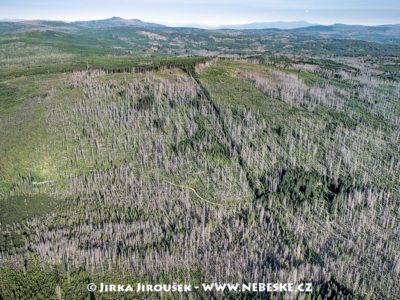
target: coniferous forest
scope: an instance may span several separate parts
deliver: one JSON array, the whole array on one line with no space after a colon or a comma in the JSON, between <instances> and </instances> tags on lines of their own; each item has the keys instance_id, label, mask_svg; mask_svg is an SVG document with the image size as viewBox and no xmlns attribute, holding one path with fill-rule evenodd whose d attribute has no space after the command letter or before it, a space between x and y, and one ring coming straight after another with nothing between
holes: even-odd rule
<instances>
[{"instance_id":1,"label":"coniferous forest","mask_svg":"<svg viewBox=\"0 0 400 300\"><path fill-rule=\"evenodd\" d=\"M93 23L35 22L0 22L0 299L400 299L400 46L398 31L354 32L349 28L328 36L316 30L208 30L189 28L173 28L144 23L111 25L117 18ZM310 282L314 288L309 293L207 292L198 289L188 294L166 293L110 293L88 292L87 285L91 283L192 283Z\"/></svg>"}]
</instances>

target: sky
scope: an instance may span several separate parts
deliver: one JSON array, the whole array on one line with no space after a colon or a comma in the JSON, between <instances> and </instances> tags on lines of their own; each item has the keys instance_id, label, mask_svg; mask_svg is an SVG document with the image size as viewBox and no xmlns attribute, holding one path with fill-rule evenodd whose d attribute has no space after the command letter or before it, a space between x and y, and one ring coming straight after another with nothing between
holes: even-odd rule
<instances>
[{"instance_id":1,"label":"sky","mask_svg":"<svg viewBox=\"0 0 400 300\"><path fill-rule=\"evenodd\" d=\"M255 22L292 21L304 20L312 23L325 24L341 23L350 24L360 24L371 25L400 23L400 0L274 0L141 0L0 0L0 19L44 19L68 21L102 19L116 16L124 18L136 18L144 21L155 22L168 25L187 25L199 24L213 26L233 24L242 24Z\"/></svg>"}]
</instances>

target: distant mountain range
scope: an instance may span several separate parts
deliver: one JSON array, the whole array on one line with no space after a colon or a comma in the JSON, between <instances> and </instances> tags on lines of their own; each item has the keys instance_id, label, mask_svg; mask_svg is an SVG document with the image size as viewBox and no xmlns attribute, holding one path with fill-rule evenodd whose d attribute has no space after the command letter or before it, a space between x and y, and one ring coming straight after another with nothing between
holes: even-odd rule
<instances>
[{"instance_id":1,"label":"distant mountain range","mask_svg":"<svg viewBox=\"0 0 400 300\"><path fill-rule=\"evenodd\" d=\"M332 24L334 25L324 26L320 25L293 29L292 32L297 33L316 36L315 35L327 38L327 37L331 38L354 39L377 42L392 43L400 44L400 25L398 24L385 25L373 26L355 25L337 24Z\"/></svg>"},{"instance_id":2,"label":"distant mountain range","mask_svg":"<svg viewBox=\"0 0 400 300\"><path fill-rule=\"evenodd\" d=\"M154 23L144 22L138 19L125 19L117 17L112 17L112 18L101 20L79 21L68 23L75 26L84 27L94 28L109 27L154 27L152 28L166 27L166 26L159 24Z\"/></svg>"},{"instance_id":3,"label":"distant mountain range","mask_svg":"<svg viewBox=\"0 0 400 300\"><path fill-rule=\"evenodd\" d=\"M148 28L162 28L167 26L159 24L146 22L136 19L125 19L117 17L113 17L108 19L70 22L59 21L39 20L16 20L4 19L0 20L0 33L4 33L20 31L45 30L64 31L68 32L73 31L78 31L87 28L102 28L125 27Z\"/></svg>"},{"instance_id":4,"label":"distant mountain range","mask_svg":"<svg viewBox=\"0 0 400 300\"><path fill-rule=\"evenodd\" d=\"M108 19L70 22L41 20L16 20L6 19L0 20L0 34L16 32L22 32L38 30L46 30L68 32L77 32L85 30L104 28L112 29L115 28L132 28L152 30L171 30L178 31L187 30L189 26L193 31L198 30L226 30L251 31L256 34L268 34L281 32L286 34L307 36L323 38L348 39L352 39L384 43L400 44L400 24L373 26L355 25L335 24L326 26L312 24L305 21L287 22L278 22L252 23L240 25L227 25L211 28L201 28L201 25L191 25L184 28L180 27L168 27L164 25L142 21L138 19L125 19L117 17L113 17Z\"/></svg>"},{"instance_id":5,"label":"distant mountain range","mask_svg":"<svg viewBox=\"0 0 400 300\"><path fill-rule=\"evenodd\" d=\"M315 24L309 23L305 21L301 21L287 22L280 21L278 22L256 22L247 24L237 25L224 25L217 28L226 29L246 30L249 29L289 29L302 28L312 26L317 24Z\"/></svg>"},{"instance_id":6,"label":"distant mountain range","mask_svg":"<svg viewBox=\"0 0 400 300\"><path fill-rule=\"evenodd\" d=\"M1 20L0 18L0 22L17 22L24 21L23 19L7 18L2 18Z\"/></svg>"}]
</instances>

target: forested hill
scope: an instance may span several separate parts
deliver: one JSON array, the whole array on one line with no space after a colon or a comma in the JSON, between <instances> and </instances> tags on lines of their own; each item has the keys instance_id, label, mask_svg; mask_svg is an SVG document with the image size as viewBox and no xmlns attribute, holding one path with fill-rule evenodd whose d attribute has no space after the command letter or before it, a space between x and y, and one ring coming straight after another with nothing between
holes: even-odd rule
<instances>
[{"instance_id":1,"label":"forested hill","mask_svg":"<svg viewBox=\"0 0 400 300\"><path fill-rule=\"evenodd\" d=\"M145 299L175 299L180 296L193 299L395 299L400 291L400 215L400 75L399 45L289 33L284 31L211 31L187 28L145 27L102 27L52 23L52 30L19 30L0 35L0 299ZM312 282L314 292L307 294L273 293L269 294L195 291L190 294L106 294L87 292L88 282L132 283L285 282Z\"/></svg>"},{"instance_id":2,"label":"forested hill","mask_svg":"<svg viewBox=\"0 0 400 300\"><path fill-rule=\"evenodd\" d=\"M255 23L243 25L222 26L218 29L210 30L211 32L224 34L229 36L233 31L237 34L252 35L273 35L278 34L293 38L299 36L317 38L363 40L361 41L378 42L388 44L400 44L400 24L393 24L374 26L335 24L331 25L314 25L304 22L295 22L291 23L279 22L274 23ZM89 29L111 29L122 28L135 30L139 28L146 29L165 31L177 34L184 33L189 29L201 35L205 29L168 27L160 24L145 22L138 19L125 19L117 17L112 18L101 20L79 21L72 22L37 20L32 20L6 21L0 22L0 33L8 33L23 32L39 30L48 30L80 33L85 32Z\"/></svg>"}]
</instances>

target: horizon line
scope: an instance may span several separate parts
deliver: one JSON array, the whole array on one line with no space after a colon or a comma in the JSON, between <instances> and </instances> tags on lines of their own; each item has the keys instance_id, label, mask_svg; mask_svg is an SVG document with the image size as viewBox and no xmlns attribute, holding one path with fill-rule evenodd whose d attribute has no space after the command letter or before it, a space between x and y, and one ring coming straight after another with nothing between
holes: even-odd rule
<instances>
[{"instance_id":1,"label":"horizon line","mask_svg":"<svg viewBox=\"0 0 400 300\"><path fill-rule=\"evenodd\" d=\"M400 21L393 23L377 23L373 24L361 23L352 23L336 22L332 23L314 22L309 21L305 20L276 20L260 21L258 20L246 22L242 22L226 24L194 23L164 22L145 20L138 18L134 17L130 18L126 18L115 16L110 17L86 19L88 18L76 19L64 19L42 18L22 19L18 18L0 17L0 22L7 22L14 23L30 21L55 21L67 23L82 22L94 21L107 20L117 18L124 20L138 20L147 23L153 23L170 27L192 27L197 26L201 28L212 28L216 29L222 26L240 26L253 24L272 23L298 23L302 22L307 23L311 26L327 26L338 25L361 26L367 26L371 27L389 25L399 25Z\"/></svg>"}]
</instances>

